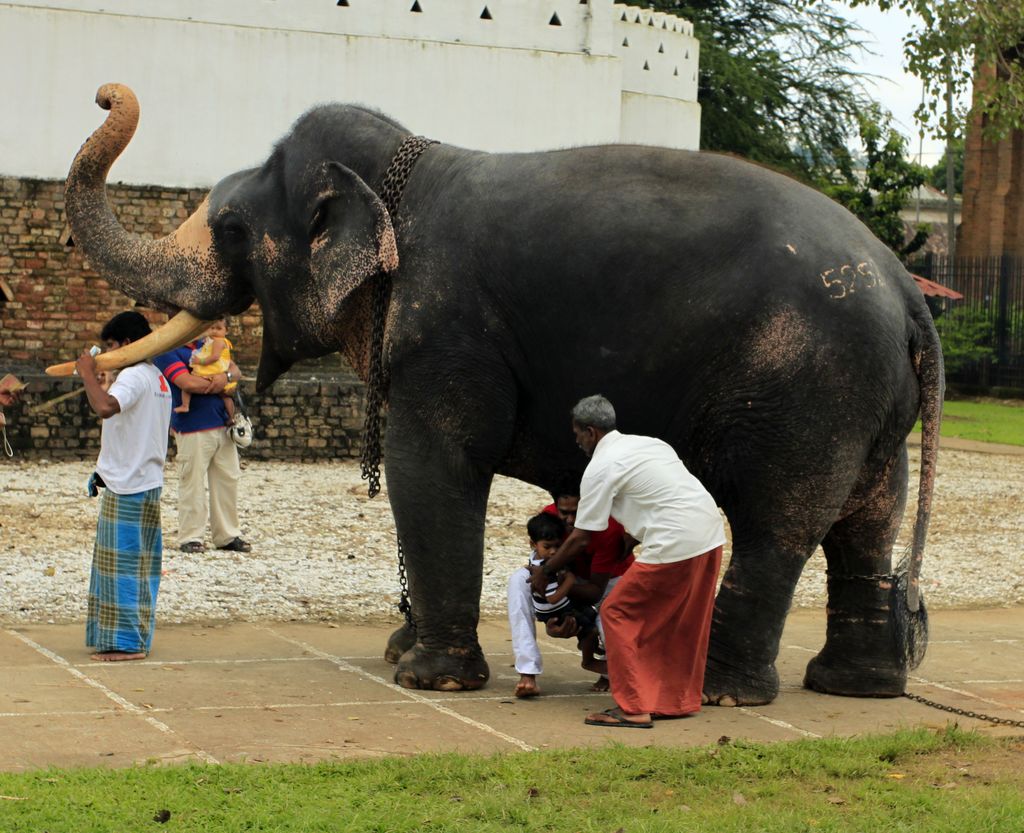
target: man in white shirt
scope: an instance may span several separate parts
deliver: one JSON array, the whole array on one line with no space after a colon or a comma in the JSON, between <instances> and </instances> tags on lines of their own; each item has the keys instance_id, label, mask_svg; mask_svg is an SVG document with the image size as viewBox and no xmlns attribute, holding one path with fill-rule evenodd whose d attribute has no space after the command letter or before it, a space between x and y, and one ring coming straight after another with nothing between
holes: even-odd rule
<instances>
[{"instance_id":1,"label":"man in white shirt","mask_svg":"<svg viewBox=\"0 0 1024 833\"><path fill-rule=\"evenodd\" d=\"M534 573L531 582L537 587L586 545L589 534L606 528L608 516L615 516L642 547L636 561L604 602L602 609L611 692L617 706L586 717L588 725L650 729L654 717L678 717L699 711L714 601L725 532L715 501L668 444L654 438L618 433L613 406L605 397L593 396L581 400L572 411L572 427L579 447L591 458L582 480L580 502L575 527L556 554Z\"/></svg>"},{"instance_id":2,"label":"man in white shirt","mask_svg":"<svg viewBox=\"0 0 1024 833\"><path fill-rule=\"evenodd\" d=\"M151 363L145 360L122 369L108 391L103 389L97 375L95 358L87 351L75 363L91 408L102 419L101 446L95 472L88 484L92 497L103 487L90 579L85 643L96 649L91 658L97 661L143 660L150 650L155 622L156 601L162 566L162 536L160 504L171 411L171 389L161 372ZM101 337L107 349L116 349L142 339L151 332L148 320L138 312L131 311L114 316L103 328Z\"/></svg>"}]
</instances>

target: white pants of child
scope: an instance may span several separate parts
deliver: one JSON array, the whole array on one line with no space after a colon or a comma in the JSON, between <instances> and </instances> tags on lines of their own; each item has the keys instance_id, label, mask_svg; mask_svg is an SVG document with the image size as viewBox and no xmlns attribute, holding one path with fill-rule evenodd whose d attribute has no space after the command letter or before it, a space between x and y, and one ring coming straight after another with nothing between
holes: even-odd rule
<instances>
[{"instance_id":1,"label":"white pants of child","mask_svg":"<svg viewBox=\"0 0 1024 833\"><path fill-rule=\"evenodd\" d=\"M512 645L516 671L520 674L538 675L542 673L543 663L536 637L536 622L530 587L530 571L525 567L521 567L510 576L508 584L508 613Z\"/></svg>"},{"instance_id":2,"label":"white pants of child","mask_svg":"<svg viewBox=\"0 0 1024 833\"><path fill-rule=\"evenodd\" d=\"M524 567L512 573L508 583L508 614L515 665L515 670L520 674L538 675L542 673L543 662L536 636L536 620L529 582L531 573ZM598 609L618 581L619 577L609 579L601 599L598 603ZM597 616L597 625L603 644L604 636L600 615Z\"/></svg>"}]
</instances>

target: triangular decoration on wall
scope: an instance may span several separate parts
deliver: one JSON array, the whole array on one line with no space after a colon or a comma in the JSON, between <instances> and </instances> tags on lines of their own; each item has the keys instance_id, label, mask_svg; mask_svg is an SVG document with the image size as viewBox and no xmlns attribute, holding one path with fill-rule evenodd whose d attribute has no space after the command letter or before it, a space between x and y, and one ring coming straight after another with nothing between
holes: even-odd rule
<instances>
[{"instance_id":1,"label":"triangular decoration on wall","mask_svg":"<svg viewBox=\"0 0 1024 833\"><path fill-rule=\"evenodd\" d=\"M668 27L667 21L663 21L663 22L662 28L667 31Z\"/></svg>"},{"instance_id":2,"label":"triangular decoration on wall","mask_svg":"<svg viewBox=\"0 0 1024 833\"><path fill-rule=\"evenodd\" d=\"M340 7L347 7L350 5L349 4L348 0L337 0L337 1L336 5Z\"/></svg>"},{"instance_id":3,"label":"triangular decoration on wall","mask_svg":"<svg viewBox=\"0 0 1024 833\"><path fill-rule=\"evenodd\" d=\"M625 11L624 10L620 19L620 20L624 22L628 22L627 16Z\"/></svg>"},{"instance_id":4,"label":"triangular decoration on wall","mask_svg":"<svg viewBox=\"0 0 1024 833\"><path fill-rule=\"evenodd\" d=\"M622 45L624 47L629 47L629 43L628 38L624 38Z\"/></svg>"},{"instance_id":5,"label":"triangular decoration on wall","mask_svg":"<svg viewBox=\"0 0 1024 833\"><path fill-rule=\"evenodd\" d=\"M579 4L582 5L588 5L589 1L590 0L579 0Z\"/></svg>"},{"instance_id":6,"label":"triangular decoration on wall","mask_svg":"<svg viewBox=\"0 0 1024 833\"><path fill-rule=\"evenodd\" d=\"M554 26L561 26L562 24L556 12L554 12L549 22L549 25Z\"/></svg>"},{"instance_id":7,"label":"triangular decoration on wall","mask_svg":"<svg viewBox=\"0 0 1024 833\"><path fill-rule=\"evenodd\" d=\"M480 19L487 20L493 20L491 13L489 11L488 7L485 6L480 16Z\"/></svg>"},{"instance_id":8,"label":"triangular decoration on wall","mask_svg":"<svg viewBox=\"0 0 1024 833\"><path fill-rule=\"evenodd\" d=\"M419 0L414 0L413 6L411 7L410 12L418 13L422 13L422 9L420 5Z\"/></svg>"},{"instance_id":9,"label":"triangular decoration on wall","mask_svg":"<svg viewBox=\"0 0 1024 833\"><path fill-rule=\"evenodd\" d=\"M658 53L660 54L664 54L664 48L663 44L659 44Z\"/></svg>"},{"instance_id":10,"label":"triangular decoration on wall","mask_svg":"<svg viewBox=\"0 0 1024 833\"><path fill-rule=\"evenodd\" d=\"M650 70L649 64L646 60L643 67L643 70L648 71Z\"/></svg>"},{"instance_id":11,"label":"triangular decoration on wall","mask_svg":"<svg viewBox=\"0 0 1024 833\"><path fill-rule=\"evenodd\" d=\"M674 77L678 77L679 74L678 67L676 67L673 73Z\"/></svg>"},{"instance_id":12,"label":"triangular decoration on wall","mask_svg":"<svg viewBox=\"0 0 1024 833\"><path fill-rule=\"evenodd\" d=\"M689 60L689 53L687 49L684 56L684 60Z\"/></svg>"}]
</instances>

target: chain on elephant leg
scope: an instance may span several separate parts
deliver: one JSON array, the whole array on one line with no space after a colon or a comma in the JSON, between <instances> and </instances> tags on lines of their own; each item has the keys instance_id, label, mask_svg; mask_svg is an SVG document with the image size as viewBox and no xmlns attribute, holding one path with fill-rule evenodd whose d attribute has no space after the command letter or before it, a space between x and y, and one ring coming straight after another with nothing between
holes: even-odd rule
<instances>
[{"instance_id":1,"label":"chain on elephant leg","mask_svg":"<svg viewBox=\"0 0 1024 833\"><path fill-rule=\"evenodd\" d=\"M804 682L805 687L825 693L849 696L876 697L897 697L905 691L909 663L905 645L908 636L900 630L905 629L907 620L898 618L896 607L903 603L896 586L896 577L892 575L849 576L828 574L829 605L825 647L807 666Z\"/></svg>"}]
</instances>

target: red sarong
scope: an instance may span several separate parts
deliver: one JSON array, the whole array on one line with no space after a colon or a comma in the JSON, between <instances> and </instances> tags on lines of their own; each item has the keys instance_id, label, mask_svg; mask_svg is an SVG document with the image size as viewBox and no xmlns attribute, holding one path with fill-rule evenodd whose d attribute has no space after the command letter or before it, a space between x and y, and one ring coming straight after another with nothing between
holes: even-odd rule
<instances>
[{"instance_id":1,"label":"red sarong","mask_svg":"<svg viewBox=\"0 0 1024 833\"><path fill-rule=\"evenodd\" d=\"M670 564L634 564L622 577L602 605L600 614L604 629L611 693L617 705L628 714L646 713L677 716L699 711L722 546L699 556Z\"/></svg>"}]
</instances>

